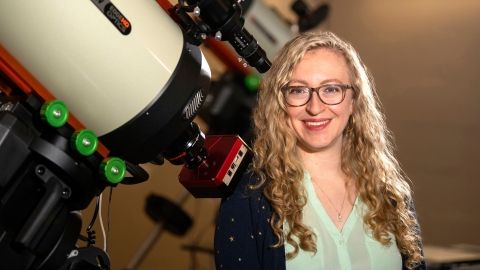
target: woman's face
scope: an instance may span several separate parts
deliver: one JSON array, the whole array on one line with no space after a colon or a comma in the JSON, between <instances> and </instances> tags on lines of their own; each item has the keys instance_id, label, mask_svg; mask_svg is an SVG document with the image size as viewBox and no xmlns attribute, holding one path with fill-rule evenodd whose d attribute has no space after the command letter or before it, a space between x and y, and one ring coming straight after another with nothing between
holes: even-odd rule
<instances>
[{"instance_id":1,"label":"woman's face","mask_svg":"<svg viewBox=\"0 0 480 270\"><path fill-rule=\"evenodd\" d=\"M297 145L306 152L317 152L328 150L341 151L342 139L342 135L348 121L349 117L352 112L354 103L352 89L347 89L345 98L340 104L334 105L327 105L322 102L316 93L312 93L312 97L308 103L299 107L288 106L288 124L295 132L298 140ZM323 48L310 51L308 51L299 63L294 69L288 86L303 86L316 87L327 84L344 84L351 85L349 73L345 58L337 53L328 49Z\"/></svg>"}]
</instances>

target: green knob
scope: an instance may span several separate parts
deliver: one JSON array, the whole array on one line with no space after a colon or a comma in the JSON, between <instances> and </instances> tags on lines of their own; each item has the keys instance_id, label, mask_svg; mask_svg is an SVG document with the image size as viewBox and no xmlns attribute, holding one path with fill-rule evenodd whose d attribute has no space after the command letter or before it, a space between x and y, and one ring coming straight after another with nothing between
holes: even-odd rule
<instances>
[{"instance_id":1,"label":"green knob","mask_svg":"<svg viewBox=\"0 0 480 270\"><path fill-rule=\"evenodd\" d=\"M61 127L67 122L69 114L68 109L65 103L61 101L57 100L52 100L54 101L45 102L42 106L40 112L41 118L49 123L51 126L56 127Z\"/></svg>"},{"instance_id":2,"label":"green knob","mask_svg":"<svg viewBox=\"0 0 480 270\"><path fill-rule=\"evenodd\" d=\"M70 141L72 149L73 149L77 150L81 155L87 156L92 155L96 150L98 146L98 139L94 132L88 129L85 129L81 130L75 131L70 140Z\"/></svg>"},{"instance_id":3,"label":"green knob","mask_svg":"<svg viewBox=\"0 0 480 270\"><path fill-rule=\"evenodd\" d=\"M253 92L258 90L260 83L260 76L255 74L249 74L251 75L247 75L244 80L245 85L249 90Z\"/></svg>"},{"instance_id":4,"label":"green knob","mask_svg":"<svg viewBox=\"0 0 480 270\"><path fill-rule=\"evenodd\" d=\"M99 169L100 174L103 179L113 184L117 184L121 182L124 178L126 173L126 167L125 163L122 159L114 157L106 157L102 162Z\"/></svg>"}]
</instances>

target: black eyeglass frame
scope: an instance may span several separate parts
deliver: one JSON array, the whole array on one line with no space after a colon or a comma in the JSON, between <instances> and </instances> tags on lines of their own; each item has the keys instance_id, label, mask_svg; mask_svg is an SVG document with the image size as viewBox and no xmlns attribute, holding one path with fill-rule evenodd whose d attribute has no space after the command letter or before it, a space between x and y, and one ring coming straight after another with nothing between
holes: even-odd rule
<instances>
[{"instance_id":1,"label":"black eyeglass frame","mask_svg":"<svg viewBox=\"0 0 480 270\"><path fill-rule=\"evenodd\" d=\"M291 86L285 85L281 90L284 97L284 99L287 105L294 107L300 107L306 105L311 100L313 91L314 92L316 92L321 102L327 105L336 105L342 103L346 95L346 90L350 89L354 89L352 85L342 84L325 84L317 87L301 86ZM302 87L306 88L310 90L308 99L304 104L300 105L292 105L288 103L285 93L289 88L294 88L296 87ZM323 101L319 93L320 88L324 87L326 86L339 86L342 90L342 99L337 103L330 104Z\"/></svg>"}]
</instances>

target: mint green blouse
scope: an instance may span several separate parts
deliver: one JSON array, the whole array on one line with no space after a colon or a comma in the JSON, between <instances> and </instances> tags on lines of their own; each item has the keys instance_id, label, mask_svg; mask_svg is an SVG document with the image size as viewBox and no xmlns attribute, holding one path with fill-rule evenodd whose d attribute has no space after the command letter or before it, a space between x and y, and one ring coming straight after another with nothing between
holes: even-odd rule
<instances>
[{"instance_id":1,"label":"mint green blouse","mask_svg":"<svg viewBox=\"0 0 480 270\"><path fill-rule=\"evenodd\" d=\"M395 239L394 235L390 235L392 240L391 245L385 246L374 239L369 228L364 229L363 219L363 215L368 209L366 205L357 197L352 211L343 227L341 233L335 226L333 222L327 214L316 194L309 173L305 172L303 183L307 193L308 199L303 211L304 223L313 229L316 235L317 254L300 249L298 254L295 258L286 261L286 270L296 270L300 269L304 270L313 269L318 270L323 269L328 270L339 269L343 270L358 269L365 269L380 270L389 269L393 270L398 269L402 270L402 259L399 251L395 243ZM293 251L293 247L285 241L285 253ZM284 222L284 228L288 229L288 225Z\"/></svg>"}]
</instances>

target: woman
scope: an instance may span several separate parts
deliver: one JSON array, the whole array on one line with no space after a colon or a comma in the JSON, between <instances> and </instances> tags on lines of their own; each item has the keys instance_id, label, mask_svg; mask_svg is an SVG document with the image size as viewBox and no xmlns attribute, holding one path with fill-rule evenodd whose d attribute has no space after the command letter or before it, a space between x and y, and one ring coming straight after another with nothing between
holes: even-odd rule
<instances>
[{"instance_id":1,"label":"woman","mask_svg":"<svg viewBox=\"0 0 480 270\"><path fill-rule=\"evenodd\" d=\"M254 122L256 137L253 147L255 154L251 171L244 176L234 194L221 203L215 236L215 256L217 269L425 269L419 228L407 179L395 158L393 143L378 102L372 78L351 45L329 32L307 32L288 42L278 54L259 91L258 105L254 112Z\"/></svg>"}]
</instances>

